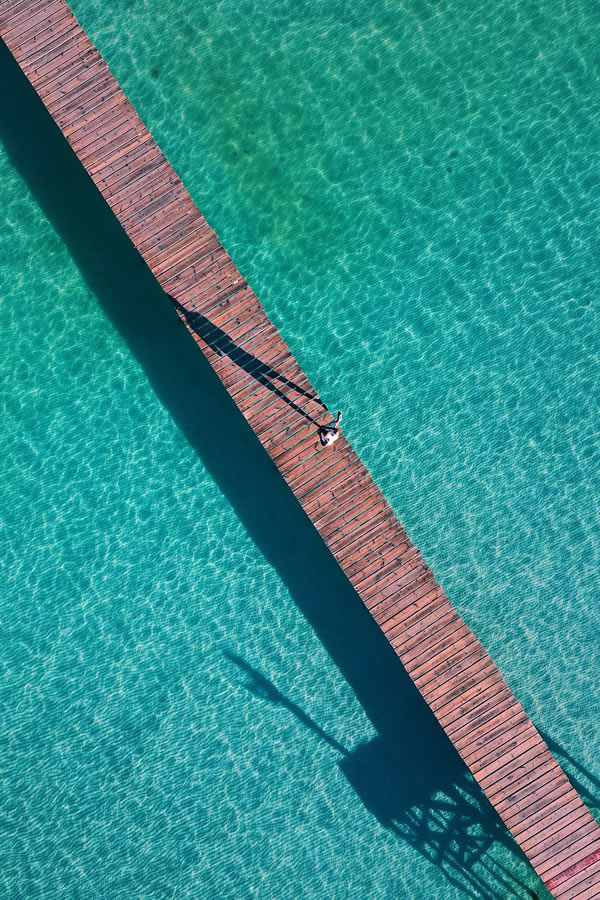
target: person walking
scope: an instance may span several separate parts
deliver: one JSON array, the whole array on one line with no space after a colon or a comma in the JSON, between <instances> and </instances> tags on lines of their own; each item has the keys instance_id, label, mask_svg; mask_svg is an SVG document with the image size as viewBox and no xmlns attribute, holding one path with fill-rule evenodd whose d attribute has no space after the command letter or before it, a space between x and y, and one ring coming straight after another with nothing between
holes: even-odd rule
<instances>
[{"instance_id":1,"label":"person walking","mask_svg":"<svg viewBox=\"0 0 600 900\"><path fill-rule=\"evenodd\" d=\"M335 443L339 436L339 424L342 418L342 412L338 411L335 421L328 425L319 426L318 433L321 446L327 446Z\"/></svg>"}]
</instances>

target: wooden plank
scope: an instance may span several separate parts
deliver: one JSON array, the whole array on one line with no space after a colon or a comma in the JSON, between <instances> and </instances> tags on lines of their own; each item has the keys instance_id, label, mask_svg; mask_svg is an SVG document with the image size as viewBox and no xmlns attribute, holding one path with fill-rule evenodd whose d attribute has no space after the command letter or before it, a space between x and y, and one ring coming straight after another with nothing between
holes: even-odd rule
<instances>
[{"instance_id":1,"label":"wooden plank","mask_svg":"<svg viewBox=\"0 0 600 900\"><path fill-rule=\"evenodd\" d=\"M272 446L269 451L271 457L285 476L298 465L298 452L301 452L307 459L314 456L319 453L318 459L322 461L325 455L321 450L328 450L332 453L339 452L339 441L331 448L321 448L313 433L291 446L287 446L285 441L274 441Z\"/></svg>"},{"instance_id":2,"label":"wooden plank","mask_svg":"<svg viewBox=\"0 0 600 900\"><path fill-rule=\"evenodd\" d=\"M277 392L272 394L271 398L266 398L266 402L272 401L270 409L256 415L248 414L249 420L253 422L256 431L267 450L283 447L284 442L290 450L288 457L294 455L293 444L289 439L295 434L297 442L309 435L313 451L320 447L317 429L324 421L326 417L321 407L293 389L286 389L285 385L276 384ZM281 362L285 364L289 357L287 351ZM309 432L305 430L306 426L311 426ZM301 409L302 415L296 411Z\"/></svg>"},{"instance_id":3,"label":"wooden plank","mask_svg":"<svg viewBox=\"0 0 600 900\"><path fill-rule=\"evenodd\" d=\"M36 32L41 34L58 19L68 16L68 12L59 0L39 0L39 2L22 4L18 9L3 11L2 22L2 40L17 51L21 48L25 37L29 32Z\"/></svg>"},{"instance_id":4,"label":"wooden plank","mask_svg":"<svg viewBox=\"0 0 600 900\"><path fill-rule=\"evenodd\" d=\"M311 456L294 467L290 466L286 478L288 483L294 492L303 489L308 485L313 484L321 472L325 474L331 471L333 466L337 466L340 471L345 469L352 464L352 457L351 448L344 446L335 452L326 452L331 448L321 448L316 440ZM360 538L357 534L356 539Z\"/></svg>"},{"instance_id":5,"label":"wooden plank","mask_svg":"<svg viewBox=\"0 0 600 900\"><path fill-rule=\"evenodd\" d=\"M17 11L13 19L9 10L3 20L2 38L9 47L17 51L28 35L32 32L42 33L58 21L68 16L68 11L60 0L40 0L40 2Z\"/></svg>"},{"instance_id":6,"label":"wooden plank","mask_svg":"<svg viewBox=\"0 0 600 900\"><path fill-rule=\"evenodd\" d=\"M560 896L566 900L596 900L600 895L600 862L597 862L583 872L579 873L562 886Z\"/></svg>"},{"instance_id":7,"label":"wooden plank","mask_svg":"<svg viewBox=\"0 0 600 900\"><path fill-rule=\"evenodd\" d=\"M66 46L59 47L56 51L47 53L34 69L28 73L29 77L35 77L36 83L36 88L40 93L52 90L55 83L60 84L81 69L82 59L96 57L94 50L87 45L82 46L82 42L73 37ZM86 55L81 56L84 49Z\"/></svg>"},{"instance_id":8,"label":"wooden plank","mask_svg":"<svg viewBox=\"0 0 600 900\"><path fill-rule=\"evenodd\" d=\"M72 111L61 116L61 129L73 148L76 146L80 137L93 133L101 123L105 122L115 110L119 110L124 116L129 110L129 105L118 92L101 92L100 94L94 93L90 98L88 103L84 105L84 109L75 107Z\"/></svg>"},{"instance_id":9,"label":"wooden plank","mask_svg":"<svg viewBox=\"0 0 600 900\"><path fill-rule=\"evenodd\" d=\"M322 415L321 410L310 401L303 397L292 387L273 376L272 380L279 393L272 392L269 396L251 398L240 392L234 396L235 401L243 410L246 417L263 442L275 442L285 433L289 434L291 430L298 424L298 416L294 414L292 404L297 404L317 422ZM291 364L287 354L277 368L278 372L294 374L294 368ZM317 440L315 424L315 441Z\"/></svg>"},{"instance_id":10,"label":"wooden plank","mask_svg":"<svg viewBox=\"0 0 600 900\"><path fill-rule=\"evenodd\" d=\"M361 560L361 564L352 574L346 569L347 574L356 590L360 590L365 599L369 598L376 591L406 574L406 567L409 562L414 560L418 565L425 565L417 548L407 540L399 544L395 541L389 541L380 549L371 554L371 559L364 555ZM351 476L340 477L340 487L335 484L325 490L334 497L343 495L347 485L351 484ZM359 470L355 477L359 484L369 484L369 475Z\"/></svg>"},{"instance_id":11,"label":"wooden plank","mask_svg":"<svg viewBox=\"0 0 600 900\"><path fill-rule=\"evenodd\" d=\"M527 814L527 810L534 804L545 798L552 790L554 785L562 785L564 780L570 785L563 771L556 768L555 762L552 757L547 757L545 763L538 765L533 776L528 778L526 782L516 785L515 789L504 791L501 796L496 798L496 809L503 819L509 819L514 815Z\"/></svg>"},{"instance_id":12,"label":"wooden plank","mask_svg":"<svg viewBox=\"0 0 600 900\"><path fill-rule=\"evenodd\" d=\"M124 148L136 144L142 136L140 127L136 127L126 115L111 131L109 136L99 135L95 140L87 141L81 149L74 148L85 167L89 162L91 171L102 165L108 158L112 158L118 153L122 152Z\"/></svg>"},{"instance_id":13,"label":"wooden plank","mask_svg":"<svg viewBox=\"0 0 600 900\"><path fill-rule=\"evenodd\" d=\"M149 214L147 218L131 222L128 228L128 232L134 243L137 236L145 235L149 233L154 229L160 229L167 223L172 223L176 221L180 215L185 215L190 202L186 195L179 195L165 205ZM177 291L171 292L177 297Z\"/></svg>"},{"instance_id":14,"label":"wooden plank","mask_svg":"<svg viewBox=\"0 0 600 900\"><path fill-rule=\"evenodd\" d=\"M86 131L84 126L69 135L68 140L75 152L83 157L89 152L94 152L103 144L107 144L131 126L126 109L118 105L110 108L97 120L92 128Z\"/></svg>"},{"instance_id":15,"label":"wooden plank","mask_svg":"<svg viewBox=\"0 0 600 900\"><path fill-rule=\"evenodd\" d=\"M175 260L171 259L169 264L163 266L160 271L161 281L167 291L170 285L176 282L182 287L198 279L198 264L207 259L212 260L216 266L220 263L219 267L227 267L238 276L239 272L214 234L208 236L208 249L204 242L190 248L190 252L183 256L177 265ZM214 248L209 245L216 244Z\"/></svg>"},{"instance_id":16,"label":"wooden plank","mask_svg":"<svg viewBox=\"0 0 600 900\"><path fill-rule=\"evenodd\" d=\"M139 201L152 190L157 179L162 178L165 174L173 179L177 179L164 156L154 153L144 153L130 165L128 170L129 174L125 179L114 178L106 188L106 193L110 198L110 205L113 210L118 210L127 201L136 198L135 203Z\"/></svg>"},{"instance_id":17,"label":"wooden plank","mask_svg":"<svg viewBox=\"0 0 600 900\"><path fill-rule=\"evenodd\" d=\"M403 623L400 630L395 624L386 631L382 629L396 651L400 656L407 670L411 674L414 665L409 655L413 651L415 655L427 654L429 647L435 645L441 635L447 632L449 617L458 615L455 611L451 610L441 589L429 578L420 577L415 580L399 601L398 612L394 618L394 622L401 618Z\"/></svg>"},{"instance_id":18,"label":"wooden plank","mask_svg":"<svg viewBox=\"0 0 600 900\"><path fill-rule=\"evenodd\" d=\"M529 719L514 720L512 729L509 734L504 734L501 740L495 741L490 745L486 744L480 747L470 748L462 753L464 759L468 761L468 765L479 772L494 770L498 771L505 761L511 763L520 756L524 748L530 743L534 746L543 745L539 735Z\"/></svg>"},{"instance_id":19,"label":"wooden plank","mask_svg":"<svg viewBox=\"0 0 600 900\"><path fill-rule=\"evenodd\" d=\"M288 481L293 490L296 484L298 488L307 489L315 485L321 475L328 477L333 475L347 473L351 469L352 461L351 453L342 451L338 453L320 453L321 448L317 439L315 437L314 452L309 458L302 461L294 471L294 478ZM363 537L355 534L355 541L362 541Z\"/></svg>"},{"instance_id":20,"label":"wooden plank","mask_svg":"<svg viewBox=\"0 0 600 900\"><path fill-rule=\"evenodd\" d=\"M74 42L79 41L81 33L75 22L72 18L66 17L57 27L50 30L44 38L40 39L37 33L32 42L33 50L27 53L26 61L21 67L29 79L37 72L37 65L41 62L45 62L53 57L61 48L70 46Z\"/></svg>"},{"instance_id":21,"label":"wooden plank","mask_svg":"<svg viewBox=\"0 0 600 900\"><path fill-rule=\"evenodd\" d=\"M89 132L94 126L97 120L112 108L117 107L124 108L128 105L122 95L117 91L113 90L109 92L94 93L89 102L82 110L81 105L75 107L67 113L60 116L60 127L64 135L68 140L80 131Z\"/></svg>"},{"instance_id":22,"label":"wooden plank","mask_svg":"<svg viewBox=\"0 0 600 900\"><path fill-rule=\"evenodd\" d=\"M363 601L390 641L394 642L397 636L402 633L402 613L418 599L412 595L414 588L430 582L432 578L432 574L423 560L422 570L417 573L419 577L410 579L410 586L401 582L393 582L378 590L374 591ZM414 646L414 644L403 646L404 654ZM440 590L440 605L447 603ZM450 609L448 604L448 613Z\"/></svg>"},{"instance_id":23,"label":"wooden plank","mask_svg":"<svg viewBox=\"0 0 600 900\"><path fill-rule=\"evenodd\" d=\"M223 301L229 300L239 291L247 288L247 284L241 276L235 278L233 268L226 273L221 272L216 275L214 280L203 279L199 281L193 280L187 285L176 284L167 286L168 292L185 305L205 315L218 304Z\"/></svg>"},{"instance_id":24,"label":"wooden plank","mask_svg":"<svg viewBox=\"0 0 600 900\"><path fill-rule=\"evenodd\" d=\"M510 807L505 814L504 818L509 827L517 827L523 823L533 824L545 817L546 813L550 808L550 804L557 803L561 801L569 802L572 797L571 786L567 779L563 779L554 774L552 781L547 785L542 793L535 793L517 807Z\"/></svg>"},{"instance_id":25,"label":"wooden plank","mask_svg":"<svg viewBox=\"0 0 600 900\"><path fill-rule=\"evenodd\" d=\"M534 855L550 848L555 852L559 847L559 842L563 841L565 846L570 846L587 831L593 834L595 824L588 811L578 797L574 796L569 804L564 804L559 808L550 813L542 822L537 822L529 828L525 824L517 836L520 846Z\"/></svg>"},{"instance_id":26,"label":"wooden plank","mask_svg":"<svg viewBox=\"0 0 600 900\"><path fill-rule=\"evenodd\" d=\"M347 535L355 528L378 512L383 512L386 507L385 501L381 499L357 510L352 510L347 514L337 517L334 521L321 526L319 531L325 539L335 539L335 536L339 534ZM311 436L311 444L315 437Z\"/></svg>"},{"instance_id":27,"label":"wooden plank","mask_svg":"<svg viewBox=\"0 0 600 900\"><path fill-rule=\"evenodd\" d=\"M102 60L90 54L86 63L78 72L67 76L60 82L54 81L50 86L51 91L45 92L42 88L38 93L52 114L63 106L64 102L76 99L81 94L88 89L97 90L98 86L94 81L100 76L104 76L108 79L105 66Z\"/></svg>"},{"instance_id":28,"label":"wooden plank","mask_svg":"<svg viewBox=\"0 0 600 900\"><path fill-rule=\"evenodd\" d=\"M88 172L94 180L99 182L107 172L112 172L117 166L125 164L129 155L133 155L137 151L142 152L153 143L150 136L145 137L141 135L133 140L126 139L124 143L119 140L117 145L113 147L110 153L102 158L96 159L91 158L86 161L85 166Z\"/></svg>"},{"instance_id":29,"label":"wooden plank","mask_svg":"<svg viewBox=\"0 0 600 900\"><path fill-rule=\"evenodd\" d=\"M144 165L145 172L140 177L135 179L129 186L127 190L123 189L118 192L111 192L110 201L111 208L118 218L125 215L129 209L135 208L147 198L153 196L157 185L161 183L165 173L169 174L169 167L167 161L154 158ZM169 176L174 179L173 175Z\"/></svg>"},{"instance_id":30,"label":"wooden plank","mask_svg":"<svg viewBox=\"0 0 600 900\"><path fill-rule=\"evenodd\" d=\"M553 881L557 885L571 878L573 874L582 871L600 858L600 841L598 837L590 843L589 836L583 835L566 849L558 853L549 860L538 864L539 873L545 883L550 887Z\"/></svg>"},{"instance_id":31,"label":"wooden plank","mask_svg":"<svg viewBox=\"0 0 600 900\"><path fill-rule=\"evenodd\" d=\"M388 509L385 516L354 531L353 535L347 538L340 547L331 547L337 561L343 567L347 564L352 566L352 574L356 573L356 565L371 544L379 534L387 534L391 540L397 532L398 523L391 509ZM353 454L350 447L348 466L353 464Z\"/></svg>"},{"instance_id":32,"label":"wooden plank","mask_svg":"<svg viewBox=\"0 0 600 900\"><path fill-rule=\"evenodd\" d=\"M527 840L534 844L538 842L543 836L549 833L555 834L558 830L562 831L565 825L570 826L576 816L575 821L579 821L587 812L579 799L570 792L562 792L552 796L548 795L545 805L533 812L529 812L521 818L517 817L511 821L511 829L518 840Z\"/></svg>"},{"instance_id":33,"label":"wooden plank","mask_svg":"<svg viewBox=\"0 0 600 900\"><path fill-rule=\"evenodd\" d=\"M80 32L73 17L66 15L65 17L45 28L40 30L34 29L27 38L19 41L18 52L23 58L23 71L26 67L34 68L37 60L44 57L44 51L50 47L68 31L79 37ZM11 40L6 40L8 45ZM25 73L30 77L29 73Z\"/></svg>"},{"instance_id":34,"label":"wooden plank","mask_svg":"<svg viewBox=\"0 0 600 900\"><path fill-rule=\"evenodd\" d=\"M193 263L197 255L201 258L208 253L219 254L224 250L215 233L207 227L198 235L187 236L188 240L180 242L170 249L168 253L164 253L157 258L153 259L152 269L156 277L167 278L181 274L183 270Z\"/></svg>"},{"instance_id":35,"label":"wooden plank","mask_svg":"<svg viewBox=\"0 0 600 900\"><path fill-rule=\"evenodd\" d=\"M554 779L556 772L556 761L549 754L542 754L537 761L534 772L529 768L523 768L505 773L493 783L487 783L486 794L492 803L501 806L500 815L505 817L509 808L522 796L527 795L531 785L535 783L538 777L543 777L547 785ZM504 801L508 801L508 806L502 806Z\"/></svg>"},{"instance_id":36,"label":"wooden plank","mask_svg":"<svg viewBox=\"0 0 600 900\"><path fill-rule=\"evenodd\" d=\"M510 748L499 757L490 762L476 760L472 765L472 770L479 781L492 785L508 771L512 773L518 772L520 767L525 766L531 769L531 762L548 751L538 732L532 726L533 732L519 744Z\"/></svg>"},{"instance_id":37,"label":"wooden plank","mask_svg":"<svg viewBox=\"0 0 600 900\"><path fill-rule=\"evenodd\" d=\"M394 519L393 514L389 508L382 510L373 510L371 516L355 524L351 534L347 530L341 531L334 535L323 536L328 547L334 555L343 547L347 548L355 545L356 540L362 540L365 534L371 533L374 528L384 528Z\"/></svg>"},{"instance_id":38,"label":"wooden plank","mask_svg":"<svg viewBox=\"0 0 600 900\"><path fill-rule=\"evenodd\" d=\"M121 158L119 162L108 167L101 176L96 176L96 184L103 193L109 203L113 204L113 198L118 198L121 188L129 186L133 186L141 175L147 168L166 160L154 143L147 144L143 143L137 145L125 158ZM196 219L203 221L201 214L196 210Z\"/></svg>"},{"instance_id":39,"label":"wooden plank","mask_svg":"<svg viewBox=\"0 0 600 900\"><path fill-rule=\"evenodd\" d=\"M66 62L64 68L54 65L47 74L38 81L36 76L36 89L43 101L48 97L50 102L65 95L79 85L91 83L98 71L102 71L104 67L101 60L92 48L86 48L85 55L80 55Z\"/></svg>"},{"instance_id":40,"label":"wooden plank","mask_svg":"<svg viewBox=\"0 0 600 900\"><path fill-rule=\"evenodd\" d=\"M421 652L410 666L410 676L421 689L434 682L439 685L465 671L470 661L475 661L485 655L485 650L465 625L461 622L462 626L453 633L459 636L441 650L437 650L438 645L424 647L422 640L417 647ZM445 603L443 609L447 609L449 604Z\"/></svg>"},{"instance_id":41,"label":"wooden plank","mask_svg":"<svg viewBox=\"0 0 600 900\"><path fill-rule=\"evenodd\" d=\"M201 224L206 221L198 209L190 207L186 214L181 216L175 223L166 222L162 228L152 230L147 234L141 234L136 241L136 247L144 258L151 253L162 249L171 241L181 240Z\"/></svg>"},{"instance_id":42,"label":"wooden plank","mask_svg":"<svg viewBox=\"0 0 600 900\"><path fill-rule=\"evenodd\" d=\"M19 22L23 21L24 17L30 16L33 7L38 5L36 0L13 0L13 2L8 2L5 0L0 4L0 29L4 40L10 33L9 29L14 29Z\"/></svg>"},{"instance_id":43,"label":"wooden plank","mask_svg":"<svg viewBox=\"0 0 600 900\"><path fill-rule=\"evenodd\" d=\"M437 593L436 603L440 608L440 614L444 619L441 633L435 633L429 636L423 635L422 640L418 642L411 648L403 647L402 655L403 663L409 673L417 678L423 665L436 666L447 650L451 651L456 647L457 643L472 634L464 622L449 603L444 593L440 589ZM412 603L408 608L406 615L419 614L418 601ZM469 723L469 736L473 735L472 727Z\"/></svg>"},{"instance_id":44,"label":"wooden plank","mask_svg":"<svg viewBox=\"0 0 600 900\"><path fill-rule=\"evenodd\" d=\"M505 795L514 789L515 783L524 778L529 779L537 767L543 763L546 757L547 749L541 742L537 741L518 748L518 752L512 754L502 766L496 765L485 771L472 770L479 783L483 784L485 792L491 796Z\"/></svg>"},{"instance_id":45,"label":"wooden plank","mask_svg":"<svg viewBox=\"0 0 600 900\"><path fill-rule=\"evenodd\" d=\"M597 830L597 825L590 815L576 814L575 819L570 819L557 831L551 829L549 834L534 835L528 840L519 839L519 844L534 863L538 860L547 859L562 850L571 849L577 840L586 837L591 840Z\"/></svg>"},{"instance_id":46,"label":"wooden plank","mask_svg":"<svg viewBox=\"0 0 600 900\"><path fill-rule=\"evenodd\" d=\"M204 264L199 265L200 271L194 276L184 281L171 280L164 285L167 292L172 293L176 290L180 292L178 296L186 298L186 291L191 286L193 293L195 311L208 318L213 310L229 299L228 290L238 283L242 283L237 270L233 265L223 265L215 252L214 259L209 255Z\"/></svg>"},{"instance_id":47,"label":"wooden plank","mask_svg":"<svg viewBox=\"0 0 600 900\"><path fill-rule=\"evenodd\" d=\"M466 720L493 696L498 703L502 698L511 695L499 672L495 672L483 683L469 689L454 703L439 710L436 715L441 725L445 728L458 719Z\"/></svg>"},{"instance_id":48,"label":"wooden plank","mask_svg":"<svg viewBox=\"0 0 600 900\"><path fill-rule=\"evenodd\" d=\"M446 634L449 624L458 614L450 608L444 595L439 586L429 575L422 575L413 581L406 592L402 592L398 602L397 612L392 621L392 625L386 629L382 628L388 640L403 660L407 659L406 666L408 672L412 669L413 663L410 657L411 652L418 655L427 650L428 645L434 645L441 635ZM397 623L400 619L405 623L399 627Z\"/></svg>"},{"instance_id":49,"label":"wooden plank","mask_svg":"<svg viewBox=\"0 0 600 900\"><path fill-rule=\"evenodd\" d=\"M536 855L536 869L543 881L556 877L559 884L567 879L561 875L572 866L577 864L577 870L581 871L578 864L583 860L587 860L600 851L600 839L594 834L584 829L572 835L572 839L564 843L562 848L552 847Z\"/></svg>"},{"instance_id":50,"label":"wooden plank","mask_svg":"<svg viewBox=\"0 0 600 900\"><path fill-rule=\"evenodd\" d=\"M178 207L187 196L182 184L177 180L170 182L163 177L158 186L149 195L145 195L135 207L128 207L118 215L119 221L133 231L138 225L164 209L173 208L175 204Z\"/></svg>"},{"instance_id":51,"label":"wooden plank","mask_svg":"<svg viewBox=\"0 0 600 900\"><path fill-rule=\"evenodd\" d=\"M341 510L344 504L353 498L357 498L362 502L368 499L366 493L373 487L370 479L361 472L352 471L344 476L340 473L337 478L328 479L327 483L312 490L310 500L301 501L304 511L316 522L319 516L334 506L337 511ZM377 579L386 569L395 571L398 565L399 553L395 548L388 546L385 558L379 553L352 581L354 587L365 582Z\"/></svg>"},{"instance_id":52,"label":"wooden plank","mask_svg":"<svg viewBox=\"0 0 600 900\"><path fill-rule=\"evenodd\" d=\"M465 756L479 748L492 745L498 741L505 740L508 733L522 722L528 720L522 708L511 703L502 710L498 710L492 720L471 727L468 732L461 737L453 733L452 740L456 748Z\"/></svg>"},{"instance_id":53,"label":"wooden plank","mask_svg":"<svg viewBox=\"0 0 600 900\"><path fill-rule=\"evenodd\" d=\"M377 619L382 610L382 607L388 599L396 598L401 591L418 576L430 574L430 570L417 549L413 546L410 558L410 568L406 567L409 561L400 565L391 565L386 572L379 571L372 577L364 582L353 578L353 582L359 590L365 604ZM373 607L375 600L379 605Z\"/></svg>"},{"instance_id":54,"label":"wooden plank","mask_svg":"<svg viewBox=\"0 0 600 900\"><path fill-rule=\"evenodd\" d=\"M312 519L316 527L326 529L334 526L341 521L347 521L348 517L361 513L372 506L379 500L380 495L375 485L371 482L366 482L358 485L349 491L348 495L342 495L314 513Z\"/></svg>"},{"instance_id":55,"label":"wooden plank","mask_svg":"<svg viewBox=\"0 0 600 900\"><path fill-rule=\"evenodd\" d=\"M96 98L102 98L107 96L109 91L113 88L114 82L110 73L98 66L102 77L95 78L89 83L79 86L75 92L64 95L57 91L51 103L45 103L59 127L63 121L70 121L71 113L85 113L89 105L96 102Z\"/></svg>"}]
</instances>

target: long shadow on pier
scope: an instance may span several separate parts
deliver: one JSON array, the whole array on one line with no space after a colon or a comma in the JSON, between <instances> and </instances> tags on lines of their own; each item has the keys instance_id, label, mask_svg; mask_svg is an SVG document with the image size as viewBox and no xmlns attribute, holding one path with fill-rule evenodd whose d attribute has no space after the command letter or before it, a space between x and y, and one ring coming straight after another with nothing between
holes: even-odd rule
<instances>
[{"instance_id":1,"label":"long shadow on pier","mask_svg":"<svg viewBox=\"0 0 600 900\"><path fill-rule=\"evenodd\" d=\"M219 356L226 355L238 366L314 425L318 426L318 422L278 387L277 382L299 395L326 409L325 405L318 396L304 389L294 382L235 343L228 334L199 312L187 308L175 298L168 295L174 306L180 313L196 336Z\"/></svg>"},{"instance_id":2,"label":"long shadow on pier","mask_svg":"<svg viewBox=\"0 0 600 900\"><path fill-rule=\"evenodd\" d=\"M314 731L338 753L344 773L368 809L384 825L438 866L463 896L495 898L544 896L544 891L534 873L523 865L523 858L378 629L214 373L190 337L176 313L4 46L0 41L0 82L4 96L0 109L0 136L13 162L55 228L65 242L86 281L143 366L156 393L220 487L260 550L271 562L357 696L377 733L377 739L357 748L343 748L245 661L238 660L254 688ZM491 860L490 853L499 845L508 849L508 869ZM221 436L218 445L211 437L216 422ZM322 600L322 584L328 584L327 603Z\"/></svg>"}]
</instances>

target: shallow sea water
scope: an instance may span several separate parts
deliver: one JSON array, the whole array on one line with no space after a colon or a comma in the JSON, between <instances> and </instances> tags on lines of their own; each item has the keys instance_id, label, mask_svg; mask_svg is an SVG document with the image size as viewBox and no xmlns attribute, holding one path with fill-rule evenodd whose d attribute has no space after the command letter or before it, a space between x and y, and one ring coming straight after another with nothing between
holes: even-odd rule
<instances>
[{"instance_id":1,"label":"shallow sea water","mask_svg":"<svg viewBox=\"0 0 600 900\"><path fill-rule=\"evenodd\" d=\"M2 517L2 812L1 890L6 897L527 898L543 891L254 439L2 48L0 310L3 341L0 505ZM598 106L600 23L593 2L469 4L443 2L284 4L131 2L114 11L93 0L75 0L75 12L330 407L344 409L346 431L461 613L473 627L596 814L600 805L598 566L600 551L598 472L600 121ZM216 421L228 436L224 450L213 447L209 431Z\"/></svg>"}]
</instances>

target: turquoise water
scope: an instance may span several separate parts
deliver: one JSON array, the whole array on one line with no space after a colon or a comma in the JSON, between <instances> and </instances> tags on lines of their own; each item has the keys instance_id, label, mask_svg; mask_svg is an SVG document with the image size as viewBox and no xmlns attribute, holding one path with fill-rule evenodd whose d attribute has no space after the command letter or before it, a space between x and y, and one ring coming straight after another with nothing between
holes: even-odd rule
<instances>
[{"instance_id":1,"label":"turquoise water","mask_svg":"<svg viewBox=\"0 0 600 900\"><path fill-rule=\"evenodd\" d=\"M2 395L2 711L2 891L6 897L520 898L544 891L512 844L242 421L3 50L0 83L8 87L0 118ZM331 408L343 407L345 429L460 611L478 634L596 813L600 798L597 672L600 668L597 590L600 519L596 497L598 465L600 124L597 89L600 22L592 2L486 5L449 3L280 5L130 3L118 14L97 1L77 0L73 8ZM212 447L209 431L215 421L229 436L224 449Z\"/></svg>"}]
</instances>

